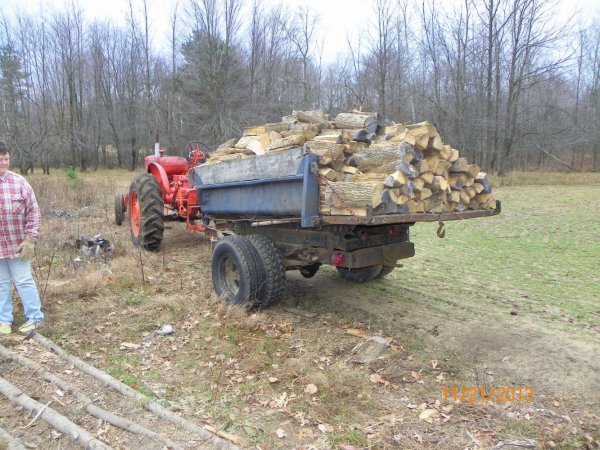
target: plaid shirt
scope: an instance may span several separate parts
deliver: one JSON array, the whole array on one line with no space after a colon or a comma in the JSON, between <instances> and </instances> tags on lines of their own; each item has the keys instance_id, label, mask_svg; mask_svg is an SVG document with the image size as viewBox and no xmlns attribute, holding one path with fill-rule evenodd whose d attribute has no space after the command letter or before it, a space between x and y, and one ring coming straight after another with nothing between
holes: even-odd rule
<instances>
[{"instance_id":1,"label":"plaid shirt","mask_svg":"<svg viewBox=\"0 0 600 450\"><path fill-rule=\"evenodd\" d=\"M33 190L27 181L21 176L9 170L0 180L0 259L16 257L16 247L26 238L37 240L40 234L41 222L41 214Z\"/></svg>"}]
</instances>

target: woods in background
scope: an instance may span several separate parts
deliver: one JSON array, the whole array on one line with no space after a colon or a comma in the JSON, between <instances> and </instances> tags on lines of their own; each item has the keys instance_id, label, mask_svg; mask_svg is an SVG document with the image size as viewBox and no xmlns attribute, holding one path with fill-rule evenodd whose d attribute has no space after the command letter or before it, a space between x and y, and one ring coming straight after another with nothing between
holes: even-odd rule
<instances>
[{"instance_id":1,"label":"woods in background","mask_svg":"<svg viewBox=\"0 0 600 450\"><path fill-rule=\"evenodd\" d=\"M32 16L25 13L0 25L0 134L12 145L12 164L24 174L40 166L47 174L51 167L75 166L83 171L103 166L135 169L143 160L141 152L151 148L157 134L166 152L175 153L189 141L201 139L212 145L241 135L243 127L276 121L293 110L323 109L332 116L353 109L376 111L397 123L431 120L444 140L487 171L501 174L513 169L565 168L571 170L600 170L600 23L584 29L556 14L558 3L547 0L468 0L444 11L434 0L372 0L372 13L340 48L335 61L323 61L321 32L334 17L322 17L307 7L271 5L255 0L183 0L171 14L171 39L167 46L151 27L145 0L131 0L126 25L86 21L78 8Z\"/></svg>"}]
</instances>

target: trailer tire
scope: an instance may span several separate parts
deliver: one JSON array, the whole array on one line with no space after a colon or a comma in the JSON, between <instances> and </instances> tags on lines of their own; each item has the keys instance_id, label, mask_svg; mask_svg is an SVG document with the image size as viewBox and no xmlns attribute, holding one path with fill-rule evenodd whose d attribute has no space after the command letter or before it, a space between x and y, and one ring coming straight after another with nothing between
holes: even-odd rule
<instances>
[{"instance_id":1,"label":"trailer tire","mask_svg":"<svg viewBox=\"0 0 600 450\"><path fill-rule=\"evenodd\" d=\"M160 188L154 176L149 173L139 174L132 182L129 191L129 203L128 208L129 212L131 236L134 245L139 246L149 251L158 251L163 240L164 224L164 219L163 215L164 207Z\"/></svg>"},{"instance_id":2,"label":"trailer tire","mask_svg":"<svg viewBox=\"0 0 600 450\"><path fill-rule=\"evenodd\" d=\"M261 296L256 303L256 306L263 308L273 306L279 303L285 277L285 272L281 255L270 238L266 236L256 235L250 235L246 237L252 243L259 255L264 267L264 288Z\"/></svg>"},{"instance_id":3,"label":"trailer tire","mask_svg":"<svg viewBox=\"0 0 600 450\"><path fill-rule=\"evenodd\" d=\"M392 272L395 268L395 266L382 266L382 270L381 271L376 277L378 279L383 278Z\"/></svg>"},{"instance_id":4,"label":"trailer tire","mask_svg":"<svg viewBox=\"0 0 600 450\"><path fill-rule=\"evenodd\" d=\"M123 200L123 195L121 194L116 194L114 200L115 223L120 226L123 223L125 214L125 210Z\"/></svg>"},{"instance_id":5,"label":"trailer tire","mask_svg":"<svg viewBox=\"0 0 600 450\"><path fill-rule=\"evenodd\" d=\"M383 265L376 265L357 269L350 269L342 267L337 267L337 269L342 278L346 280L358 283L368 282L378 277L382 270Z\"/></svg>"},{"instance_id":6,"label":"trailer tire","mask_svg":"<svg viewBox=\"0 0 600 450\"><path fill-rule=\"evenodd\" d=\"M228 304L240 305L249 303L256 304L264 293L264 268L257 250L251 242L243 237L232 235L223 238L218 241L214 248L212 256L211 272L214 290L218 296L223 296Z\"/></svg>"}]
</instances>

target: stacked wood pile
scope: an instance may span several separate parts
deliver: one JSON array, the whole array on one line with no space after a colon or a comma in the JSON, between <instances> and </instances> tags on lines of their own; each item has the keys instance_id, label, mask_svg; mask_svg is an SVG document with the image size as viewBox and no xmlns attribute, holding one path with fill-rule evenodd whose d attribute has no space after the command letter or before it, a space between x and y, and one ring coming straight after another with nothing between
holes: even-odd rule
<instances>
[{"instance_id":1,"label":"stacked wood pile","mask_svg":"<svg viewBox=\"0 0 600 450\"><path fill-rule=\"evenodd\" d=\"M328 215L358 215L397 213L437 213L495 208L497 202L491 197L492 188L485 173L477 165L471 164L455 149L444 143L436 128L429 122L404 125L381 120L377 113L355 111L338 114L331 122L323 111L295 111L280 122L245 128L241 138L228 141L211 153L207 165L305 146L320 157L319 166L321 181L321 213Z\"/></svg>"}]
</instances>

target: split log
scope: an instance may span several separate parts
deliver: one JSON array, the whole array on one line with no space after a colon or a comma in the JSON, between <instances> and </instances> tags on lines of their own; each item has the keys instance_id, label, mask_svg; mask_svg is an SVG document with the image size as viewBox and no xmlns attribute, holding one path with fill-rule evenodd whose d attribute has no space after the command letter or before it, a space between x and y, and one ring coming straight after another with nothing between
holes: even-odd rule
<instances>
[{"instance_id":1,"label":"split log","mask_svg":"<svg viewBox=\"0 0 600 450\"><path fill-rule=\"evenodd\" d=\"M239 450L238 446L231 443L239 444L241 441L238 437L225 432L220 431L209 425L200 426L183 418L164 408L157 403L128 386L117 380L108 374L86 363L80 359L74 356L69 354L58 345L38 333L33 333L32 339L88 375L92 376L126 397L134 398L146 409L156 414L163 419L172 422L188 432L194 433L216 448L228 450ZM225 438L232 442L227 441L218 436Z\"/></svg>"},{"instance_id":2,"label":"split log","mask_svg":"<svg viewBox=\"0 0 600 450\"><path fill-rule=\"evenodd\" d=\"M425 185L426 184L424 179L420 177L418 177L414 180L413 181L414 188L417 192L418 191L422 190Z\"/></svg>"},{"instance_id":3,"label":"split log","mask_svg":"<svg viewBox=\"0 0 600 450\"><path fill-rule=\"evenodd\" d=\"M342 173L354 175L355 174L359 171L358 170L356 167L344 165L341 170L342 172Z\"/></svg>"},{"instance_id":4,"label":"split log","mask_svg":"<svg viewBox=\"0 0 600 450\"><path fill-rule=\"evenodd\" d=\"M421 213L425 212L425 206L423 202L419 201L410 200L406 203L409 208L409 212L412 213Z\"/></svg>"},{"instance_id":5,"label":"split log","mask_svg":"<svg viewBox=\"0 0 600 450\"><path fill-rule=\"evenodd\" d=\"M448 170L452 165L453 164L446 160L439 160L438 165L435 170L433 170L434 174L436 175L443 176L446 178L450 177L449 176Z\"/></svg>"},{"instance_id":6,"label":"split log","mask_svg":"<svg viewBox=\"0 0 600 450\"><path fill-rule=\"evenodd\" d=\"M326 156L332 159L343 159L343 153L345 149L344 144L337 144L333 142L314 140L308 140L305 144L310 150L311 152L320 156L321 158Z\"/></svg>"},{"instance_id":7,"label":"split log","mask_svg":"<svg viewBox=\"0 0 600 450\"><path fill-rule=\"evenodd\" d=\"M448 160L451 162L455 162L460 156L459 151L455 149L452 149L452 154L450 158Z\"/></svg>"},{"instance_id":8,"label":"split log","mask_svg":"<svg viewBox=\"0 0 600 450\"><path fill-rule=\"evenodd\" d=\"M399 170L397 170L386 177L385 182L386 186L393 187L398 187L408 184L409 178L406 174Z\"/></svg>"},{"instance_id":9,"label":"split log","mask_svg":"<svg viewBox=\"0 0 600 450\"><path fill-rule=\"evenodd\" d=\"M384 134L391 138L392 137L396 136L404 132L405 130L405 126L401 124L395 124L393 125L385 126L384 129Z\"/></svg>"},{"instance_id":10,"label":"split log","mask_svg":"<svg viewBox=\"0 0 600 450\"><path fill-rule=\"evenodd\" d=\"M440 158L436 155L433 155L429 156L424 159L427 163L429 171L433 172L435 173L440 163Z\"/></svg>"},{"instance_id":11,"label":"split log","mask_svg":"<svg viewBox=\"0 0 600 450\"><path fill-rule=\"evenodd\" d=\"M461 199L460 192L461 191L455 190L450 190L452 191L448 194L448 200L455 203L459 203Z\"/></svg>"},{"instance_id":12,"label":"split log","mask_svg":"<svg viewBox=\"0 0 600 450\"><path fill-rule=\"evenodd\" d=\"M267 134L272 131L279 133L290 129L290 122L280 122L276 123L268 123L263 125L257 126L245 127L243 130L243 136L257 136L261 134Z\"/></svg>"},{"instance_id":13,"label":"split log","mask_svg":"<svg viewBox=\"0 0 600 450\"><path fill-rule=\"evenodd\" d=\"M462 172L468 172L468 167L469 165L467 159L464 157L460 157L454 162L452 164L449 170L449 172L453 173Z\"/></svg>"},{"instance_id":14,"label":"split log","mask_svg":"<svg viewBox=\"0 0 600 450\"><path fill-rule=\"evenodd\" d=\"M427 172L422 174L418 177L424 180L426 185L428 185L432 183L433 182L434 174L430 172Z\"/></svg>"},{"instance_id":15,"label":"split log","mask_svg":"<svg viewBox=\"0 0 600 450\"><path fill-rule=\"evenodd\" d=\"M439 153L440 158L446 160L450 161L453 155L453 150L450 145L443 145L443 146Z\"/></svg>"},{"instance_id":16,"label":"split log","mask_svg":"<svg viewBox=\"0 0 600 450\"><path fill-rule=\"evenodd\" d=\"M287 131L283 131L280 133L283 138L289 137L295 135L302 135L305 140L310 140L319 134L320 130L316 125L312 124L301 124L301 126L295 126L291 129Z\"/></svg>"},{"instance_id":17,"label":"split log","mask_svg":"<svg viewBox=\"0 0 600 450\"><path fill-rule=\"evenodd\" d=\"M414 164L415 168L418 172L420 174L430 171L430 169L427 160L423 160Z\"/></svg>"},{"instance_id":18,"label":"split log","mask_svg":"<svg viewBox=\"0 0 600 450\"><path fill-rule=\"evenodd\" d=\"M215 150L215 152L228 148L230 148L234 147L237 142L240 139L238 138L233 138L219 145Z\"/></svg>"},{"instance_id":19,"label":"split log","mask_svg":"<svg viewBox=\"0 0 600 450\"><path fill-rule=\"evenodd\" d=\"M442 192L434 194L425 201L425 211L435 213L442 213L447 211L447 203L446 194Z\"/></svg>"},{"instance_id":20,"label":"split log","mask_svg":"<svg viewBox=\"0 0 600 450\"><path fill-rule=\"evenodd\" d=\"M339 181L343 175L339 172L338 172L331 168L327 167L323 167L319 169L319 173L321 177L330 181Z\"/></svg>"},{"instance_id":21,"label":"split log","mask_svg":"<svg viewBox=\"0 0 600 450\"><path fill-rule=\"evenodd\" d=\"M296 111L293 113L296 117L299 122L303 122L317 125L321 130L331 128L331 124L326 118L326 116L323 111L317 110L319 111Z\"/></svg>"},{"instance_id":22,"label":"split log","mask_svg":"<svg viewBox=\"0 0 600 450\"><path fill-rule=\"evenodd\" d=\"M481 193L488 194L492 193L492 186L487 177L487 174L484 172L479 172L475 178L475 183L477 183L483 186L484 188L481 192Z\"/></svg>"},{"instance_id":23,"label":"split log","mask_svg":"<svg viewBox=\"0 0 600 450\"><path fill-rule=\"evenodd\" d=\"M90 433L53 409L37 401L26 395L18 388L3 378L0 378L0 393L7 397L7 399L33 413L41 412L40 417L53 428L66 435L73 441L85 447L85 449L111 450L113 448L98 440Z\"/></svg>"},{"instance_id":24,"label":"split log","mask_svg":"<svg viewBox=\"0 0 600 450\"><path fill-rule=\"evenodd\" d=\"M421 201L426 199L432 196L433 194L432 190L428 188L422 188L418 194L417 197Z\"/></svg>"},{"instance_id":25,"label":"split log","mask_svg":"<svg viewBox=\"0 0 600 450\"><path fill-rule=\"evenodd\" d=\"M384 187L383 183L358 183L341 181L329 183L325 191L326 204L332 207L348 209L357 208L363 208L370 207L374 208L381 203L381 198Z\"/></svg>"},{"instance_id":26,"label":"split log","mask_svg":"<svg viewBox=\"0 0 600 450\"><path fill-rule=\"evenodd\" d=\"M403 194L401 190L399 189L390 189L388 190L391 201L398 205L404 205L409 201L409 197Z\"/></svg>"},{"instance_id":27,"label":"split log","mask_svg":"<svg viewBox=\"0 0 600 450\"><path fill-rule=\"evenodd\" d=\"M286 138L279 139L274 141L268 146L266 150L270 151L290 146L303 146L306 140L303 135L293 135L295 136L290 136Z\"/></svg>"},{"instance_id":28,"label":"split log","mask_svg":"<svg viewBox=\"0 0 600 450\"><path fill-rule=\"evenodd\" d=\"M434 190L441 191L446 191L448 188L448 180L441 176L434 176L431 185L432 186Z\"/></svg>"},{"instance_id":29,"label":"split log","mask_svg":"<svg viewBox=\"0 0 600 450\"><path fill-rule=\"evenodd\" d=\"M458 192L460 192L460 203L461 203L466 206L470 204L471 198L467 192L466 193L464 189Z\"/></svg>"},{"instance_id":30,"label":"split log","mask_svg":"<svg viewBox=\"0 0 600 450\"><path fill-rule=\"evenodd\" d=\"M425 135L429 137L434 137L438 135L436 128L428 121L418 123L405 125L410 132L413 136L418 137Z\"/></svg>"},{"instance_id":31,"label":"split log","mask_svg":"<svg viewBox=\"0 0 600 450\"><path fill-rule=\"evenodd\" d=\"M478 175L480 173L481 169L478 165L468 165L467 170L466 172L473 178L475 179Z\"/></svg>"},{"instance_id":32,"label":"split log","mask_svg":"<svg viewBox=\"0 0 600 450\"><path fill-rule=\"evenodd\" d=\"M437 151L441 153L444 149L444 145L442 140L440 136L436 134L435 136L429 138L427 146L428 149ZM447 158L442 155L443 160L444 159L449 159Z\"/></svg>"},{"instance_id":33,"label":"split log","mask_svg":"<svg viewBox=\"0 0 600 450\"><path fill-rule=\"evenodd\" d=\"M468 179L468 176L464 173L450 173L449 177L448 178L449 186L453 189L459 190L463 188Z\"/></svg>"}]
</instances>

